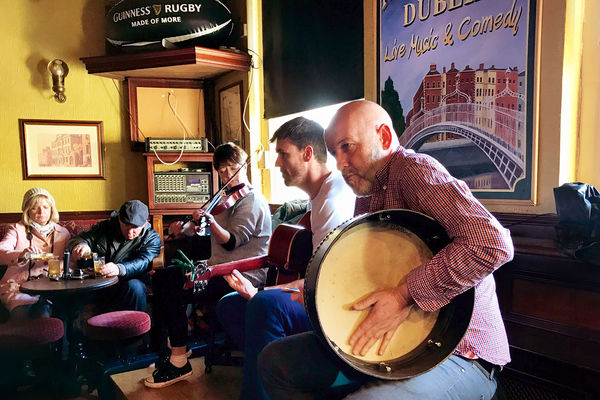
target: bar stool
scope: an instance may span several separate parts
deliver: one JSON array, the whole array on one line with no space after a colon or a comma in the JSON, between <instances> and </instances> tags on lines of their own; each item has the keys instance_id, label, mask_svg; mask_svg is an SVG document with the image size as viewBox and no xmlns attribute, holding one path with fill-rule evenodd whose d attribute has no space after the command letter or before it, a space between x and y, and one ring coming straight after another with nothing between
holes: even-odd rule
<instances>
[{"instance_id":1,"label":"bar stool","mask_svg":"<svg viewBox=\"0 0 600 400\"><path fill-rule=\"evenodd\" d=\"M131 347L139 343L140 339L151 329L151 319L147 313L139 311L116 311L97 315L88 319L86 323L85 334L87 338L86 346L91 363L88 373L88 388L97 387L100 398L105 399L114 398L116 394L114 386L110 379L110 374L117 370L124 371L135 363L135 352ZM148 364L152 363L151 359Z\"/></svg>"},{"instance_id":2,"label":"bar stool","mask_svg":"<svg viewBox=\"0 0 600 400\"><path fill-rule=\"evenodd\" d=\"M6 323L0 324L0 365L0 370L5 371L0 378L0 388L15 388L22 384L30 383L32 382L23 382L23 377L27 380L31 380L31 376L20 376L16 373L19 369L19 362L25 359L39 359L52 357L52 345L60 340L64 335L64 326L62 320L55 318L38 318L18 321L10 321Z\"/></svg>"},{"instance_id":3,"label":"bar stool","mask_svg":"<svg viewBox=\"0 0 600 400\"><path fill-rule=\"evenodd\" d=\"M0 325L0 349L3 351L10 351L14 352L35 350L36 347L50 344L55 342L62 338L64 334L64 326L62 321L57 318L39 318L35 319L30 319L19 321L10 321Z\"/></svg>"},{"instance_id":4,"label":"bar stool","mask_svg":"<svg viewBox=\"0 0 600 400\"><path fill-rule=\"evenodd\" d=\"M87 337L93 340L106 341L121 341L140 336L146 333L150 330L151 322L150 317L147 313L140 311L116 311L102 314L92 317L87 320L86 333Z\"/></svg>"}]
</instances>

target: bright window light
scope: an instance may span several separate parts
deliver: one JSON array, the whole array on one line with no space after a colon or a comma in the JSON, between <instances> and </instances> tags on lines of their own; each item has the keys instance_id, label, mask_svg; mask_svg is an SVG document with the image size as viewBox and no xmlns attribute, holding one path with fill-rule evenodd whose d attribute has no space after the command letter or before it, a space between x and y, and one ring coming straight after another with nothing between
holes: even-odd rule
<instances>
[{"instance_id":1,"label":"bright window light","mask_svg":"<svg viewBox=\"0 0 600 400\"><path fill-rule=\"evenodd\" d=\"M279 170L275 165L277 154L275 150L275 143L270 143L269 150L270 158L268 161L268 167L271 171L271 198L270 202L274 204L279 204L296 199L308 199L308 195L297 187L290 187L286 186ZM268 120L269 138L273 135L276 130L287 121L300 116L316 121L325 128L328 126L336 111L346 103L339 103L337 104L298 113L270 119ZM332 171L337 169L335 159L328 153L327 165Z\"/></svg>"}]
</instances>

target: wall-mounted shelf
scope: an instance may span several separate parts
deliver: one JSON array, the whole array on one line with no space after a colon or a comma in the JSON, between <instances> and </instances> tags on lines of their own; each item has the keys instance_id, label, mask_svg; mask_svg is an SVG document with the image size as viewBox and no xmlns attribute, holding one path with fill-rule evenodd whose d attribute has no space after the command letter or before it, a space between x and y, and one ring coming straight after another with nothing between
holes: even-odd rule
<instances>
[{"instance_id":1,"label":"wall-mounted shelf","mask_svg":"<svg viewBox=\"0 0 600 400\"><path fill-rule=\"evenodd\" d=\"M246 53L229 50L221 50L199 47L191 47L189 48L142 53L87 57L81 58L86 67L88 73L110 78L122 80L129 77L146 78L202 79L213 78L224 73L232 71L249 71L251 64L251 57Z\"/></svg>"}]
</instances>

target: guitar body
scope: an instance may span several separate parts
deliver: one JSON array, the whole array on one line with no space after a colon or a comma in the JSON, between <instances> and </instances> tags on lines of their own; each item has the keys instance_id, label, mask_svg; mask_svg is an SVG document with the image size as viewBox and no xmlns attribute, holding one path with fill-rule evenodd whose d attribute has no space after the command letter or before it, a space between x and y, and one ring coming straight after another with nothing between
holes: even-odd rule
<instances>
[{"instance_id":1,"label":"guitar body","mask_svg":"<svg viewBox=\"0 0 600 400\"><path fill-rule=\"evenodd\" d=\"M215 276L221 276L229 274L235 269L242 272L265 267L269 267L271 277L272 271L276 271L276 284L283 284L303 277L312 253L312 233L306 226L310 227L310 212L303 216L300 221L303 225L279 224L274 230L270 241L267 255L204 267L195 274L195 281L206 281Z\"/></svg>"}]
</instances>

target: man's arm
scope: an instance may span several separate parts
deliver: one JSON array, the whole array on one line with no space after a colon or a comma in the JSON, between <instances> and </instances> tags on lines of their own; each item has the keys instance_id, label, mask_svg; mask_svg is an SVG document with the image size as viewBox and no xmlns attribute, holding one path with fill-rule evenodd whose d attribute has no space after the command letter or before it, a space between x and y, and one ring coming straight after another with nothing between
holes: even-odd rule
<instances>
[{"instance_id":1,"label":"man's arm","mask_svg":"<svg viewBox=\"0 0 600 400\"><path fill-rule=\"evenodd\" d=\"M408 274L406 283L394 289L384 290L373 293L363 300L353 305L353 309L362 310L372 307L367 318L361 322L350 338L354 354L365 354L379 338L384 337L378 353L383 354L391 337L401 322L405 320L413 302L426 311L434 311L449 303L452 298L474 286L500 266L513 258L513 248L510 233L476 200L465 184L452 178L439 163L432 159L430 164L423 165L415 163L404 167L400 187L409 209L422 212L432 217L444 226L452 242L438 253L428 262L414 269Z\"/></svg>"},{"instance_id":2,"label":"man's arm","mask_svg":"<svg viewBox=\"0 0 600 400\"><path fill-rule=\"evenodd\" d=\"M125 276L129 277L137 275L147 271L149 266L155 257L156 257L160 254L161 246L161 242L158 233L148 226L146 232L143 237L143 242L140 246L134 257L125 261L116 264L119 268L119 276Z\"/></svg>"},{"instance_id":3,"label":"man's arm","mask_svg":"<svg viewBox=\"0 0 600 400\"><path fill-rule=\"evenodd\" d=\"M104 245L100 245L100 241L106 237L106 225L110 222L106 220L97 223L90 228L90 230L82 232L79 234L71 237L67 243L65 249L73 253L75 261L83 255L84 246L88 247L90 251L99 253L99 255L103 256L106 250Z\"/></svg>"},{"instance_id":4,"label":"man's arm","mask_svg":"<svg viewBox=\"0 0 600 400\"><path fill-rule=\"evenodd\" d=\"M406 181L404 186L410 185L414 189L404 194L411 209L425 213L435 219L444 227L452 242L435 255L429 262L411 271L406 279L410 295L423 310L434 311L449 303L452 298L476 285L495 270L513 258L514 250L509 230L502 227L495 217L490 214L472 194L465 183L454 179L433 159L430 165L413 164L403 176Z\"/></svg>"}]
</instances>

